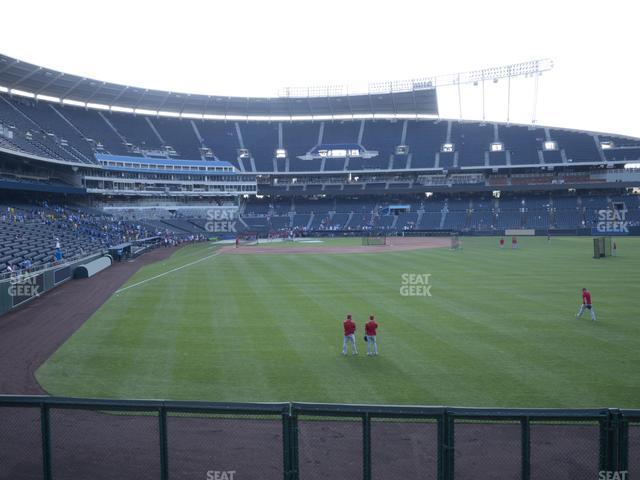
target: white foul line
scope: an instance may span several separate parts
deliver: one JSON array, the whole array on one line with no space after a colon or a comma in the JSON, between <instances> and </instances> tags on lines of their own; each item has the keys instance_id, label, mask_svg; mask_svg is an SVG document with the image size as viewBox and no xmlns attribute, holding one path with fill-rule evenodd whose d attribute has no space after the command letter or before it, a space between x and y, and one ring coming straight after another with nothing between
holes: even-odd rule
<instances>
[{"instance_id":1,"label":"white foul line","mask_svg":"<svg viewBox=\"0 0 640 480\"><path fill-rule=\"evenodd\" d=\"M126 287L119 289L114 293L117 294L129 289L143 284L153 280L164 276L182 269L196 264L211 258L217 256L222 252L219 251L215 253L194 261L160 274L154 276L149 278Z\"/></svg>"}]
</instances>

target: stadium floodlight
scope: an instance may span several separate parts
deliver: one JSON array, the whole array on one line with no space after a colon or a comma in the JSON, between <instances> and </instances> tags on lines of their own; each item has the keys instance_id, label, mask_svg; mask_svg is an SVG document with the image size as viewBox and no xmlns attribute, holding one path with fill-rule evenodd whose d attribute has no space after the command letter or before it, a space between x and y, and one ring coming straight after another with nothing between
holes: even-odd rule
<instances>
[{"instance_id":1,"label":"stadium floodlight","mask_svg":"<svg viewBox=\"0 0 640 480\"><path fill-rule=\"evenodd\" d=\"M14 95L29 98L34 98L36 94L29 92L25 91L16 89L11 89L9 94Z\"/></svg>"},{"instance_id":2,"label":"stadium floodlight","mask_svg":"<svg viewBox=\"0 0 640 480\"><path fill-rule=\"evenodd\" d=\"M549 59L537 59L531 61L459 73L441 75L405 80L382 81L372 82L367 85L366 89L361 86L335 85L300 87L283 87L278 90L278 96L284 98L300 98L370 94L381 94L407 92L432 89L447 86L458 86L462 84L478 84L486 80L496 83L502 78L511 78L523 76L537 76L553 68L553 61Z\"/></svg>"},{"instance_id":3,"label":"stadium floodlight","mask_svg":"<svg viewBox=\"0 0 640 480\"><path fill-rule=\"evenodd\" d=\"M135 114L146 115L155 115L159 112L153 110L143 109L139 109L138 108L134 109L134 111Z\"/></svg>"},{"instance_id":4,"label":"stadium floodlight","mask_svg":"<svg viewBox=\"0 0 640 480\"><path fill-rule=\"evenodd\" d=\"M609 141L604 141L600 142L600 145L603 150L614 148L614 146L613 142Z\"/></svg>"},{"instance_id":5,"label":"stadium floodlight","mask_svg":"<svg viewBox=\"0 0 640 480\"><path fill-rule=\"evenodd\" d=\"M500 142L494 142L490 144L490 151L493 152L500 152L504 151L504 144Z\"/></svg>"},{"instance_id":6,"label":"stadium floodlight","mask_svg":"<svg viewBox=\"0 0 640 480\"><path fill-rule=\"evenodd\" d=\"M60 103L60 98L58 97L49 96L47 95L37 94L36 96L36 100L40 101L41 100L56 103Z\"/></svg>"},{"instance_id":7,"label":"stadium floodlight","mask_svg":"<svg viewBox=\"0 0 640 480\"><path fill-rule=\"evenodd\" d=\"M0 87L0 92L7 93L9 92L9 89L7 87L1 86Z\"/></svg>"},{"instance_id":8,"label":"stadium floodlight","mask_svg":"<svg viewBox=\"0 0 640 480\"><path fill-rule=\"evenodd\" d=\"M196 113L183 112L181 115L180 113L180 117L186 119L193 119L202 120L204 115Z\"/></svg>"},{"instance_id":9,"label":"stadium floodlight","mask_svg":"<svg viewBox=\"0 0 640 480\"><path fill-rule=\"evenodd\" d=\"M63 99L62 102L63 104L68 105L79 107L86 107L86 103L81 101L70 99Z\"/></svg>"},{"instance_id":10,"label":"stadium floodlight","mask_svg":"<svg viewBox=\"0 0 640 480\"><path fill-rule=\"evenodd\" d=\"M226 120L226 116L225 115L207 114L203 114L202 117L205 120Z\"/></svg>"},{"instance_id":11,"label":"stadium floodlight","mask_svg":"<svg viewBox=\"0 0 640 480\"><path fill-rule=\"evenodd\" d=\"M454 144L452 143L443 143L441 147L441 152L446 153L450 153L454 151Z\"/></svg>"},{"instance_id":12,"label":"stadium floodlight","mask_svg":"<svg viewBox=\"0 0 640 480\"><path fill-rule=\"evenodd\" d=\"M134 109L132 108L114 105L113 104L110 108L110 110L115 112L132 113L134 112Z\"/></svg>"},{"instance_id":13,"label":"stadium floodlight","mask_svg":"<svg viewBox=\"0 0 640 480\"><path fill-rule=\"evenodd\" d=\"M178 118L181 116L179 112L165 111L158 111L156 112L157 116L173 118Z\"/></svg>"},{"instance_id":14,"label":"stadium floodlight","mask_svg":"<svg viewBox=\"0 0 640 480\"><path fill-rule=\"evenodd\" d=\"M285 159L287 155L287 153L285 149L282 149L280 148L276 150L276 158L279 159Z\"/></svg>"},{"instance_id":15,"label":"stadium floodlight","mask_svg":"<svg viewBox=\"0 0 640 480\"><path fill-rule=\"evenodd\" d=\"M557 142L553 141L545 141L543 144L543 149L546 151L555 151L558 149Z\"/></svg>"},{"instance_id":16,"label":"stadium floodlight","mask_svg":"<svg viewBox=\"0 0 640 480\"><path fill-rule=\"evenodd\" d=\"M110 107L108 105L95 103L87 103L86 106L88 108L96 109L101 110L109 110Z\"/></svg>"}]
</instances>

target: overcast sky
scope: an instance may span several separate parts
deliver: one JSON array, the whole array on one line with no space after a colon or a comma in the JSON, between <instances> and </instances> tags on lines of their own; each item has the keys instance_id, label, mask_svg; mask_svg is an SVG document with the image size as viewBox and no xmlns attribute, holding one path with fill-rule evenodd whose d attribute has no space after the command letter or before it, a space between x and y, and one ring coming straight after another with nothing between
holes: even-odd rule
<instances>
[{"instance_id":1,"label":"overcast sky","mask_svg":"<svg viewBox=\"0 0 640 480\"><path fill-rule=\"evenodd\" d=\"M606 2L520 1L375 1L323 0L219 1L191 0L171 1L111 0L107 2L75 1L4 1L1 8L0 51L7 55L72 74L136 86L193 93L274 96L280 87L356 83L380 80L397 80L458 72L542 58L552 58L556 68L541 77L537 113L538 124L626 134L640 137L640 103L638 2L610 0ZM525 79L512 84L511 121L530 124L533 117L533 81ZM506 119L506 81L486 86L486 119L502 121ZM462 94L463 119L481 118L480 88L467 87ZM458 102L455 88L440 91L440 108L442 117L458 118Z\"/></svg>"}]
</instances>

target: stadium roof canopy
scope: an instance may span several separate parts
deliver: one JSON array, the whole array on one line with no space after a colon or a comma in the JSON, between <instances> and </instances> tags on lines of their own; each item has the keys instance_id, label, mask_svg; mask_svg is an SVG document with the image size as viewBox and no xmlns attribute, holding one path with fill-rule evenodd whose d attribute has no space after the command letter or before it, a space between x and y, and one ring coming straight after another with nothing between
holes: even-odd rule
<instances>
[{"instance_id":1,"label":"stadium roof canopy","mask_svg":"<svg viewBox=\"0 0 640 480\"><path fill-rule=\"evenodd\" d=\"M325 89L286 89L277 97L241 97L206 95L171 92L121 85L78 76L42 67L0 54L0 92L91 108L108 108L113 110L180 115L191 114L198 116L225 117L262 117L345 116L381 114L388 115L419 115L434 116L438 114L437 91L431 83L416 81L383 83L365 93L351 94L342 90L334 93L330 87Z\"/></svg>"}]
</instances>

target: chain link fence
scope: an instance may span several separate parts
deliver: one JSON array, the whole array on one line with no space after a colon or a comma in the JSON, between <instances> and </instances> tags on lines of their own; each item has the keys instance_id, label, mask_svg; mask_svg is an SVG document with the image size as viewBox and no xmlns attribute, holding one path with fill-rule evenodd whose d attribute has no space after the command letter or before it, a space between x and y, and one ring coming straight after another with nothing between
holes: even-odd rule
<instances>
[{"instance_id":1,"label":"chain link fence","mask_svg":"<svg viewBox=\"0 0 640 480\"><path fill-rule=\"evenodd\" d=\"M640 478L640 409L633 411L623 411L622 418L623 418L620 435L620 441L622 445L621 450L621 470L627 470L628 474L627 479L633 479Z\"/></svg>"},{"instance_id":2,"label":"chain link fence","mask_svg":"<svg viewBox=\"0 0 640 480\"><path fill-rule=\"evenodd\" d=\"M168 479L213 479L225 472L227 477L233 476L237 478L273 480L284 478L283 454L283 430L281 417L276 415L244 414L215 414L169 411L167 420Z\"/></svg>"},{"instance_id":3,"label":"chain link fence","mask_svg":"<svg viewBox=\"0 0 640 480\"><path fill-rule=\"evenodd\" d=\"M41 431L41 409L35 404L33 407L27 406L10 406L0 409L0 479L41 479L43 474Z\"/></svg>"},{"instance_id":4,"label":"chain link fence","mask_svg":"<svg viewBox=\"0 0 640 480\"><path fill-rule=\"evenodd\" d=\"M429 418L382 418L372 417L371 422L371 472L372 478L380 479L433 480L438 480L438 420Z\"/></svg>"},{"instance_id":5,"label":"chain link fence","mask_svg":"<svg viewBox=\"0 0 640 480\"><path fill-rule=\"evenodd\" d=\"M394 479L462 480L467 479L516 479L635 478L640 476L640 410L485 409L285 403L263 404L94 400L39 397L0 396L0 480L50 480L135 478L140 479L237 480Z\"/></svg>"}]
</instances>

